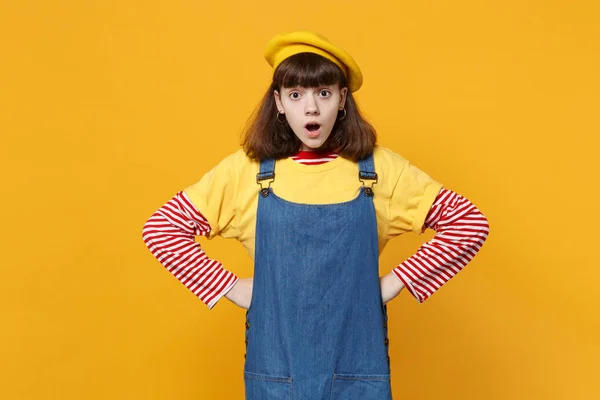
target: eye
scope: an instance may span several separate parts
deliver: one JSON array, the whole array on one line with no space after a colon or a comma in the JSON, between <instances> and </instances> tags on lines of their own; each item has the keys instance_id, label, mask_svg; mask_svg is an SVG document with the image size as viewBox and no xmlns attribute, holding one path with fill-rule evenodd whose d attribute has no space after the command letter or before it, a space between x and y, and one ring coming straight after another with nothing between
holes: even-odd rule
<instances>
[{"instance_id":1,"label":"eye","mask_svg":"<svg viewBox=\"0 0 600 400\"><path fill-rule=\"evenodd\" d=\"M323 97L329 97L330 94L331 96L331 92L328 90L324 90L326 89L322 90L321 91L320 93L322 94L325 93L327 94Z\"/></svg>"},{"instance_id":2,"label":"eye","mask_svg":"<svg viewBox=\"0 0 600 400\"><path fill-rule=\"evenodd\" d=\"M293 99L298 99L300 94L299 92L292 92L288 95ZM294 95L299 95L296 97L294 97Z\"/></svg>"}]
</instances>

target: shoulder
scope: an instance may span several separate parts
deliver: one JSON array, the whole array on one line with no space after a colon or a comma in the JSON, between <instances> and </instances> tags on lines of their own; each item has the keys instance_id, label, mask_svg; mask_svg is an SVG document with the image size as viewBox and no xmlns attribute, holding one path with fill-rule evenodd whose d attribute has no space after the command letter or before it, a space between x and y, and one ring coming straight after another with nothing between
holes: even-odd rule
<instances>
[{"instance_id":1,"label":"shoulder","mask_svg":"<svg viewBox=\"0 0 600 400\"><path fill-rule=\"evenodd\" d=\"M243 149L240 149L224 157L218 164L215 168L228 171L232 174L238 174L248 170L252 170L258 168L259 163L255 160L253 160L247 156Z\"/></svg>"},{"instance_id":2,"label":"shoulder","mask_svg":"<svg viewBox=\"0 0 600 400\"><path fill-rule=\"evenodd\" d=\"M243 149L238 149L238 150L224 157L219 164L235 166L241 166L255 162L249 158L246 154Z\"/></svg>"},{"instance_id":3,"label":"shoulder","mask_svg":"<svg viewBox=\"0 0 600 400\"><path fill-rule=\"evenodd\" d=\"M408 160L399 154L395 152L388 148L378 145L374 147L373 155L376 171L380 171L382 174L391 175L399 175L407 164L408 164Z\"/></svg>"},{"instance_id":4,"label":"shoulder","mask_svg":"<svg viewBox=\"0 0 600 400\"><path fill-rule=\"evenodd\" d=\"M260 167L260 162L250 158L242 148L224 157L216 168L220 170L223 179L229 181L232 186L236 191L240 190L253 183L256 184L256 175L259 171Z\"/></svg>"}]
</instances>

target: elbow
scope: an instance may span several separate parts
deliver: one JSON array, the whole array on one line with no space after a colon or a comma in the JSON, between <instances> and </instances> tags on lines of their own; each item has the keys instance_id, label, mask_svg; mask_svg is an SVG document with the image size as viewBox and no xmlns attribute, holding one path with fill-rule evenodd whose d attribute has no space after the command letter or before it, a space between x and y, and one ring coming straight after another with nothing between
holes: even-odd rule
<instances>
[{"instance_id":1,"label":"elbow","mask_svg":"<svg viewBox=\"0 0 600 400\"><path fill-rule=\"evenodd\" d=\"M141 232L141 237L146 246L148 246L148 240L149 228L148 221L146 221L143 226Z\"/></svg>"},{"instance_id":2,"label":"elbow","mask_svg":"<svg viewBox=\"0 0 600 400\"><path fill-rule=\"evenodd\" d=\"M146 221L142 227L141 233L142 239L146 246L150 248L150 243L152 235L156 232L156 227L153 226L153 220L155 219L156 213L155 213Z\"/></svg>"},{"instance_id":3,"label":"elbow","mask_svg":"<svg viewBox=\"0 0 600 400\"><path fill-rule=\"evenodd\" d=\"M481 234L480 233L481 240L481 244L483 244L487 239L489 235L490 231L490 226L489 221L487 217L481 213L480 214L480 224L481 230L480 228Z\"/></svg>"}]
</instances>

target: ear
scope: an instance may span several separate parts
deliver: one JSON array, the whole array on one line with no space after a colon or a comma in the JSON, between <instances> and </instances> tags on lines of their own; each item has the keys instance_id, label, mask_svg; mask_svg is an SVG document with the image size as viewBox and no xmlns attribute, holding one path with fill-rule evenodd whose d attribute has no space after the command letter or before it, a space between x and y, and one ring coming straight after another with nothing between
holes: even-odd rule
<instances>
[{"instance_id":1,"label":"ear","mask_svg":"<svg viewBox=\"0 0 600 400\"><path fill-rule=\"evenodd\" d=\"M284 109L281 102L280 97L280 96L277 90L274 90L274 96L277 108L279 112L283 114Z\"/></svg>"},{"instance_id":2,"label":"ear","mask_svg":"<svg viewBox=\"0 0 600 400\"><path fill-rule=\"evenodd\" d=\"M347 87L343 87L340 91L340 109L342 109L345 107L345 103L348 89Z\"/></svg>"}]
</instances>

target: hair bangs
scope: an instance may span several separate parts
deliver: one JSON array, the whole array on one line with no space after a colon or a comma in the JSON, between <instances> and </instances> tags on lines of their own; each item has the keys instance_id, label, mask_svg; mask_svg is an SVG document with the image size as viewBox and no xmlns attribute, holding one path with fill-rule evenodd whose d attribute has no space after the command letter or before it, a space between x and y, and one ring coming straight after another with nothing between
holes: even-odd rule
<instances>
[{"instance_id":1,"label":"hair bangs","mask_svg":"<svg viewBox=\"0 0 600 400\"><path fill-rule=\"evenodd\" d=\"M295 54L283 61L278 67L274 74L273 79L274 83L279 86L288 88L293 87L315 87L332 85L337 84L341 87L346 86L346 79L342 70L334 63L324 57L314 53L307 53Z\"/></svg>"}]
</instances>

